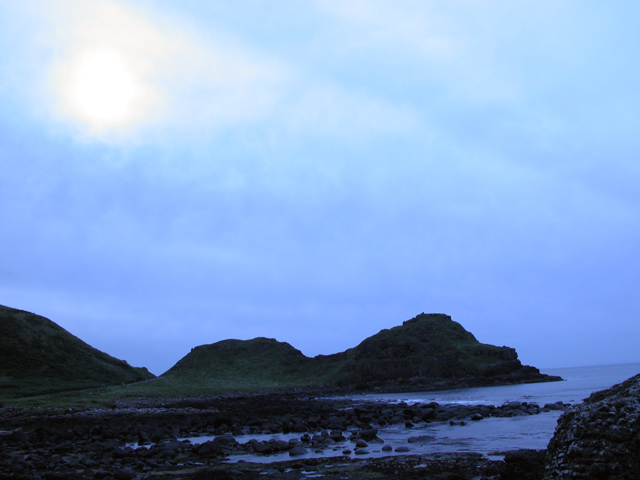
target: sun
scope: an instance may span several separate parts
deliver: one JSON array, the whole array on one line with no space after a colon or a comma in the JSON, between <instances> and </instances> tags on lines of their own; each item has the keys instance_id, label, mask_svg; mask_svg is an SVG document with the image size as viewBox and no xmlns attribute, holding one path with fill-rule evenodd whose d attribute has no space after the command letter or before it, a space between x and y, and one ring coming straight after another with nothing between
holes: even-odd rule
<instances>
[{"instance_id":1,"label":"sun","mask_svg":"<svg viewBox=\"0 0 640 480\"><path fill-rule=\"evenodd\" d=\"M104 53L97 55L81 67L78 78L78 82L75 88L75 99L87 116L97 120L110 121L116 121L125 115L127 107L131 102L134 90L132 78L126 71L122 62L118 55L114 53Z\"/></svg>"},{"instance_id":2,"label":"sun","mask_svg":"<svg viewBox=\"0 0 640 480\"><path fill-rule=\"evenodd\" d=\"M82 121L94 130L105 130L120 126L131 121L135 115L134 108L137 90L136 80L127 67L122 55L115 51L89 51L77 56L72 63L67 81L64 88L68 111L76 118Z\"/></svg>"}]
</instances>

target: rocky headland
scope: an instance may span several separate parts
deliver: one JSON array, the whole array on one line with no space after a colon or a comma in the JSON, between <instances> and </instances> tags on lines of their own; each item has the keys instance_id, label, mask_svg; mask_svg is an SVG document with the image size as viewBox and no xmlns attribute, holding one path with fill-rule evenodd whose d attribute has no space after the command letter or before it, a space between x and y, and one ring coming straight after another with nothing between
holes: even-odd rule
<instances>
[{"instance_id":1,"label":"rocky headland","mask_svg":"<svg viewBox=\"0 0 640 480\"><path fill-rule=\"evenodd\" d=\"M367 391L413 391L520 383L558 381L562 378L542 374L536 367L522 365L515 350L509 347L483 344L448 315L422 313L399 326L384 330L366 339L355 347L336 354L307 357L288 343L261 337L250 340L225 340L212 344L196 347L161 377L202 385L224 382L231 384L254 385L264 388L271 386L301 386L317 388L325 387Z\"/></svg>"}]
</instances>

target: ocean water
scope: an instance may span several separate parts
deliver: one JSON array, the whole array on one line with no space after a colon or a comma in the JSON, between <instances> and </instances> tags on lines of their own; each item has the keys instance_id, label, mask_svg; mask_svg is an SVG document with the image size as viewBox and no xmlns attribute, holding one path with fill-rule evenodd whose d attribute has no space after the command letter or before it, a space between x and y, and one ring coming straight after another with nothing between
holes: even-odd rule
<instances>
[{"instance_id":1,"label":"ocean water","mask_svg":"<svg viewBox=\"0 0 640 480\"><path fill-rule=\"evenodd\" d=\"M382 452L382 446L389 445L395 450L399 446L409 447L409 451L403 454L426 454L436 452L476 452L491 456L510 450L525 448L530 449L544 449L553 435L558 419L562 412L553 411L530 416L503 418L488 418L462 426L445 423L422 424L410 429L400 425L386 426L379 429L378 436L382 442L369 444L369 453L359 457L376 457L401 454L393 452ZM536 403L542 405L559 401L572 404L579 403L592 393L612 386L640 373L640 363L619 365L544 369L543 373L561 376L566 381L545 383L459 389L434 392L419 392L392 394L367 394L350 397L356 402L365 401L420 403L437 402L441 404L484 404L497 406L513 401ZM229 457L229 461L246 461L266 463L291 459L287 452L268 456L246 455ZM348 441L331 448L316 452L310 450L305 456L296 458L339 456L346 447L354 451L354 445ZM271 438L286 440L300 434L238 437L237 441L244 443L252 438L267 440ZM410 436L425 436L424 442L408 443ZM202 437L191 441L199 442L210 438ZM355 457L355 452L349 455Z\"/></svg>"},{"instance_id":2,"label":"ocean water","mask_svg":"<svg viewBox=\"0 0 640 480\"><path fill-rule=\"evenodd\" d=\"M559 401L572 404L581 402L593 392L608 388L633 376L640 373L640 363L629 364L565 368L541 369L542 373L563 377L566 381L542 383L458 389L435 392L424 392L393 394L374 394L351 397L355 400L360 399L370 401L374 400L413 403L427 403L434 401L439 403L478 404L500 405L512 401L535 403L542 405Z\"/></svg>"}]
</instances>

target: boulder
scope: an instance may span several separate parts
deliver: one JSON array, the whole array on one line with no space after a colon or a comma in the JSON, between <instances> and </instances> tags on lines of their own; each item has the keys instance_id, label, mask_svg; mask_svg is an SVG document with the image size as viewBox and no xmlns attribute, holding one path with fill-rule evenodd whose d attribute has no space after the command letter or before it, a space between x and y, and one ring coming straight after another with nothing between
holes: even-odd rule
<instances>
[{"instance_id":1,"label":"boulder","mask_svg":"<svg viewBox=\"0 0 640 480\"><path fill-rule=\"evenodd\" d=\"M203 443L196 447L196 451L198 455L203 456L217 456L224 455L225 452L223 446L219 442L213 441L208 441Z\"/></svg>"},{"instance_id":2,"label":"boulder","mask_svg":"<svg viewBox=\"0 0 640 480\"><path fill-rule=\"evenodd\" d=\"M549 480L570 478L581 479L640 479L640 374L626 381L603 391L594 393L582 403L567 409L559 419L555 434L549 444L544 477Z\"/></svg>"},{"instance_id":3,"label":"boulder","mask_svg":"<svg viewBox=\"0 0 640 480\"><path fill-rule=\"evenodd\" d=\"M289 451L289 455L292 456L306 455L307 451L304 447L300 446L296 446Z\"/></svg>"},{"instance_id":4,"label":"boulder","mask_svg":"<svg viewBox=\"0 0 640 480\"><path fill-rule=\"evenodd\" d=\"M373 440L371 439L377 438L378 429L376 428L366 428L368 429L364 429L359 432L360 437L365 440Z\"/></svg>"}]
</instances>

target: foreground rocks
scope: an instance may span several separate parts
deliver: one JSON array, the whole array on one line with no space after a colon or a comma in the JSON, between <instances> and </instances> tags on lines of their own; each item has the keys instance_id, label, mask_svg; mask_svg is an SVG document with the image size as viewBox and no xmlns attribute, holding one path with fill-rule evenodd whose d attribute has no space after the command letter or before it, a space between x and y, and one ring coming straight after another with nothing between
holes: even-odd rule
<instances>
[{"instance_id":1,"label":"foreground rocks","mask_svg":"<svg viewBox=\"0 0 640 480\"><path fill-rule=\"evenodd\" d=\"M640 479L640 374L626 381L607 390L594 393L581 404L571 408L560 417L556 432L549 445L546 479Z\"/></svg>"},{"instance_id":2,"label":"foreground rocks","mask_svg":"<svg viewBox=\"0 0 640 480\"><path fill-rule=\"evenodd\" d=\"M567 408L560 403L543 406L516 402L500 406L481 405L469 406L456 405L354 402L350 400L304 398L283 394L165 399L154 403L144 400L123 400L110 409L0 409L0 478L85 478L110 479L161 478L165 474L175 478L210 478L206 472L218 472L214 478L233 478L237 471L244 471L242 478L250 478L253 472L261 478L300 478L302 468L326 469L340 459L342 467L332 467L344 478L364 478L376 469L391 472L398 478L412 478L416 470L412 462L420 464L425 472L451 472L452 478L478 478L477 472L482 471L483 478L509 478L509 472L518 470L517 465L530 465L524 469L530 473L540 462L539 455L506 456L504 461L490 460L481 455L399 456L400 452L411 453L414 442L426 441L420 435L408 436L407 445L392 449L378 437L379 430L386 425L399 425L409 429L424 423L445 422L461 426L488 417L511 417ZM227 455L263 455L283 454L290 462L274 464L223 463ZM264 434L290 434L291 440L258 440L253 437ZM308 452L331 453L335 458L296 458ZM374 448L393 456L386 459L366 459ZM180 438L210 436L210 440L197 443ZM261 472L272 471L269 477Z\"/></svg>"}]
</instances>

